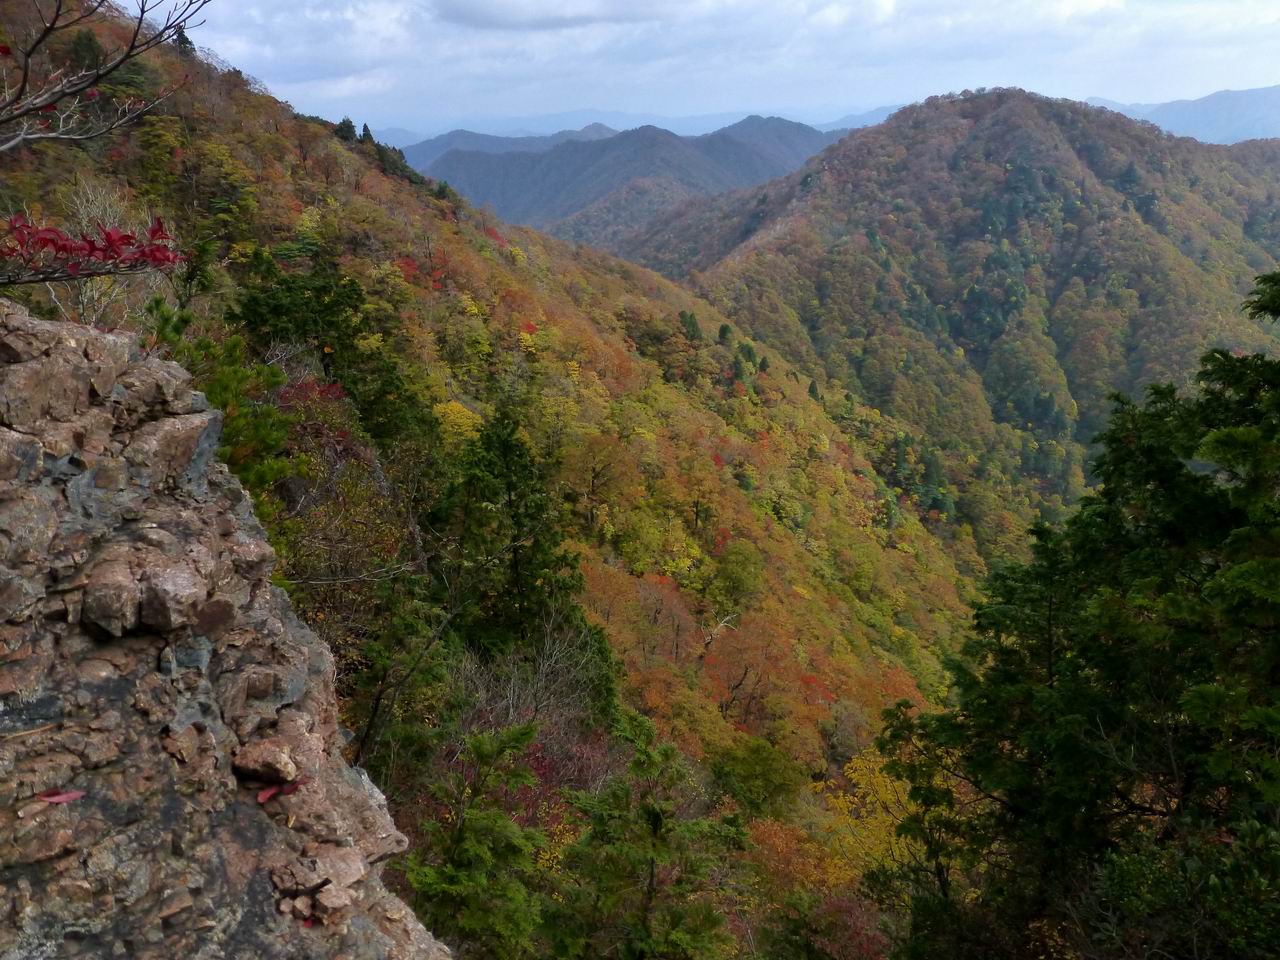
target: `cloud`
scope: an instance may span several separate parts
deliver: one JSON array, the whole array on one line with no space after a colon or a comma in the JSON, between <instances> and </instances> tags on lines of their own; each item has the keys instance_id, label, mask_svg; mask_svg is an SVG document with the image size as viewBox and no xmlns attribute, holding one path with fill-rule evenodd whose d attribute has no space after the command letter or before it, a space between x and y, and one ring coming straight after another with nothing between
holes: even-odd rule
<instances>
[{"instance_id":1,"label":"cloud","mask_svg":"<svg viewBox=\"0 0 1280 960\"><path fill-rule=\"evenodd\" d=\"M563 0L557 3L538 4L515 0L434 0L430 7L435 17L442 21L482 29L513 30L556 30L605 23L635 23L661 19L665 11L660 5L643 4L621 0Z\"/></svg>"},{"instance_id":2,"label":"cloud","mask_svg":"<svg viewBox=\"0 0 1280 960\"><path fill-rule=\"evenodd\" d=\"M1152 101L1280 82L1273 51L1280 45L1280 5L1271 0L858 0L290 0L214 0L196 38L309 112L367 118L371 124L437 128L479 117L542 114L589 107L678 115L739 110L787 113L802 119L828 119L853 109L900 102L964 87L1018 85L1058 95Z\"/></svg>"}]
</instances>

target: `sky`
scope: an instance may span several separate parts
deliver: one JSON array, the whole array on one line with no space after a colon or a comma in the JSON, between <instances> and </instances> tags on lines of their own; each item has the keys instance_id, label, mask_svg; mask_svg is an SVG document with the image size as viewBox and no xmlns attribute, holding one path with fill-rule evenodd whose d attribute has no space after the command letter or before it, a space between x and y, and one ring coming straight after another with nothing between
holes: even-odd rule
<instances>
[{"instance_id":1,"label":"sky","mask_svg":"<svg viewBox=\"0 0 1280 960\"><path fill-rule=\"evenodd\" d=\"M588 109L674 116L762 112L810 122L832 121L852 112L978 87L1017 86L1056 96L1150 102L1201 96L1211 91L1280 85L1280 0L213 0L192 39L256 78L300 111L337 119L345 114L376 129L402 127L429 135L458 125L497 131L513 118Z\"/></svg>"}]
</instances>

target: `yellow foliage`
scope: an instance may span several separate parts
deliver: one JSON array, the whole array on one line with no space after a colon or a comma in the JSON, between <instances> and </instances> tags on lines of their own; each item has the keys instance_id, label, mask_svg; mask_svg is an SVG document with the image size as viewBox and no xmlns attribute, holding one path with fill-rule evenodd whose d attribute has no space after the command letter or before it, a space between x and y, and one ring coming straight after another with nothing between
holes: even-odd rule
<instances>
[{"instance_id":1,"label":"yellow foliage","mask_svg":"<svg viewBox=\"0 0 1280 960\"><path fill-rule=\"evenodd\" d=\"M847 787L839 787L832 781L823 797L833 816L826 829L828 834L825 846L831 853L834 873L846 880L856 880L878 865L903 862L912 855L912 844L896 834L896 828L910 810L906 784L887 773L884 768L884 760L874 748L869 748L851 758L843 771L848 783Z\"/></svg>"},{"instance_id":2,"label":"yellow foliage","mask_svg":"<svg viewBox=\"0 0 1280 960\"><path fill-rule=\"evenodd\" d=\"M446 446L453 447L460 446L478 434L482 423L481 417L456 400L450 400L434 405L433 411L441 425L442 436Z\"/></svg>"}]
</instances>

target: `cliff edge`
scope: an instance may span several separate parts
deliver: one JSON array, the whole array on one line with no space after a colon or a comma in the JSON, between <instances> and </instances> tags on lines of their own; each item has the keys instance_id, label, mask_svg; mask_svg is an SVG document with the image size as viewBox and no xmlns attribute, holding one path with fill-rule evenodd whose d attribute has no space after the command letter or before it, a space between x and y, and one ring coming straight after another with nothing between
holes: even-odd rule
<instances>
[{"instance_id":1,"label":"cliff edge","mask_svg":"<svg viewBox=\"0 0 1280 960\"><path fill-rule=\"evenodd\" d=\"M36 320L14 305L0 300L0 960L90 957L268 960L444 960L450 955L382 885L380 862L406 848L374 784L342 759L330 651L295 617L283 592L268 581L274 557L243 489L215 457L221 421L177 364L141 356L132 338Z\"/></svg>"}]
</instances>

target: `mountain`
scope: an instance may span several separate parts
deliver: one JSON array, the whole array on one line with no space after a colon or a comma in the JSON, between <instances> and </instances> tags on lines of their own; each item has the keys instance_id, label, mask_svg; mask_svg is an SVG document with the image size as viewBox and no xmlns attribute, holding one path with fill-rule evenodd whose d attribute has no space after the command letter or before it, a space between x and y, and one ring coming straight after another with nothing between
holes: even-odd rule
<instances>
[{"instance_id":1,"label":"mountain","mask_svg":"<svg viewBox=\"0 0 1280 960\"><path fill-rule=\"evenodd\" d=\"M594 142L565 142L544 153L527 152L487 155L474 151L451 151L424 169L433 177L446 181L474 204L490 206L502 219L547 228L559 236L608 248L618 237L691 197L706 196L758 183L792 170L839 136L783 119L752 116L708 135L686 138L650 125Z\"/></svg>"},{"instance_id":2,"label":"mountain","mask_svg":"<svg viewBox=\"0 0 1280 960\"><path fill-rule=\"evenodd\" d=\"M592 123L578 130L563 130L547 136L515 136L507 137L457 130L404 146L403 150L407 162L416 169L426 172L437 158L453 150L492 154L519 152L544 152L561 143L572 141L590 141L604 139L615 135L618 131L599 123Z\"/></svg>"},{"instance_id":3,"label":"mountain","mask_svg":"<svg viewBox=\"0 0 1280 960\"><path fill-rule=\"evenodd\" d=\"M481 132L504 136L544 136L563 130L599 123L618 129L632 129L642 126L658 126L683 135L699 135L711 132L742 119L746 112L678 116L650 113L588 108L546 114L504 117L478 116L467 118L461 125Z\"/></svg>"},{"instance_id":4,"label":"mountain","mask_svg":"<svg viewBox=\"0 0 1280 960\"><path fill-rule=\"evenodd\" d=\"M0 953L26 956L65 946L64 907L147 939L140 956L188 954L187 932L236 925L246 955L368 956L369 923L344 898L374 884L370 866L394 852L395 832L367 810L358 847L345 849L347 800L328 779L301 774L340 749L384 789L412 855L387 867L432 931L476 956L549 956L561 930L600 957L633 952L617 915L689 918L685 956L727 957L761 943L795 943L797 925L858 907L836 934L876 942L877 917L858 891L869 862L846 838L893 840L888 817L864 827L846 766L884 778L867 749L887 704L942 696L942 659L957 649L984 560L951 509L933 451L906 437L905 426L862 403L824 406L810 377L689 290L624 260L498 221L406 167L398 151L294 112L244 75L165 44L119 89L130 98L177 90L137 123L86 146L45 143L0 153L0 218L31 212L49 230L146 229L156 216L188 256L165 282L134 274L4 288L32 312L74 324L3 339L3 415L53 421L37 433L0 430L6 601L35 615L17 625L0 664L0 714L48 734L4 740L4 757L23 756L3 817L21 833L0 855L0 884L22 900L0 932ZM778 124L766 120L693 142L653 129L550 151L611 153L629 137L698 170L700 189L718 189L732 160L756 178L789 155ZM113 330L141 337L134 370L125 361L74 330ZM107 831L89 881L76 864L77 831ZM631 838L681 862L678 873L652 872ZM44 877L68 890L66 904L20 892ZM130 554L92 531L118 515ZM66 787L96 785L82 823ZM169 496L175 509L153 517L143 496ZM213 482L186 464L225 459ZM308 652L294 614L322 641ZM71 938L97 952L96 926ZM236 837L235 860L208 840ZM45 367L16 361L57 348ZM406 919L401 907L382 902L387 922Z\"/></svg>"},{"instance_id":5,"label":"mountain","mask_svg":"<svg viewBox=\"0 0 1280 960\"><path fill-rule=\"evenodd\" d=\"M1106 107L1134 118L1147 120L1176 135L1193 137L1206 143L1233 144L1247 140L1280 137L1280 85L1239 91L1221 91L1196 99L1154 104L1124 104L1097 98L1090 99L1091 104Z\"/></svg>"},{"instance_id":6,"label":"mountain","mask_svg":"<svg viewBox=\"0 0 1280 960\"><path fill-rule=\"evenodd\" d=\"M882 122L898 110L901 109L901 105L880 107L867 111L847 115L833 122L817 125L817 129L824 131L834 131L856 129L867 126L871 126Z\"/></svg>"},{"instance_id":7,"label":"mountain","mask_svg":"<svg viewBox=\"0 0 1280 960\"><path fill-rule=\"evenodd\" d=\"M1233 147L1198 144L1102 109L1008 90L935 99L901 110L883 124L855 132L788 177L750 190L692 203L621 246L625 253L674 277L692 277L697 290L759 340L780 351L816 379L832 410L844 394L909 424L911 434L946 451L946 475L962 490L957 509L989 551L1012 541L989 515L991 490L1005 488L1009 504L1052 515L1080 493L1087 444L1102 425L1114 390L1135 394L1154 381L1188 382L1201 353L1212 346L1256 350L1276 347L1275 330L1239 315L1238 305L1256 275L1275 267L1280 231L1280 142L1256 142Z\"/></svg>"},{"instance_id":8,"label":"mountain","mask_svg":"<svg viewBox=\"0 0 1280 960\"><path fill-rule=\"evenodd\" d=\"M422 135L414 131L399 127L389 127L372 131L376 140L390 146L403 149L422 140Z\"/></svg>"}]
</instances>

